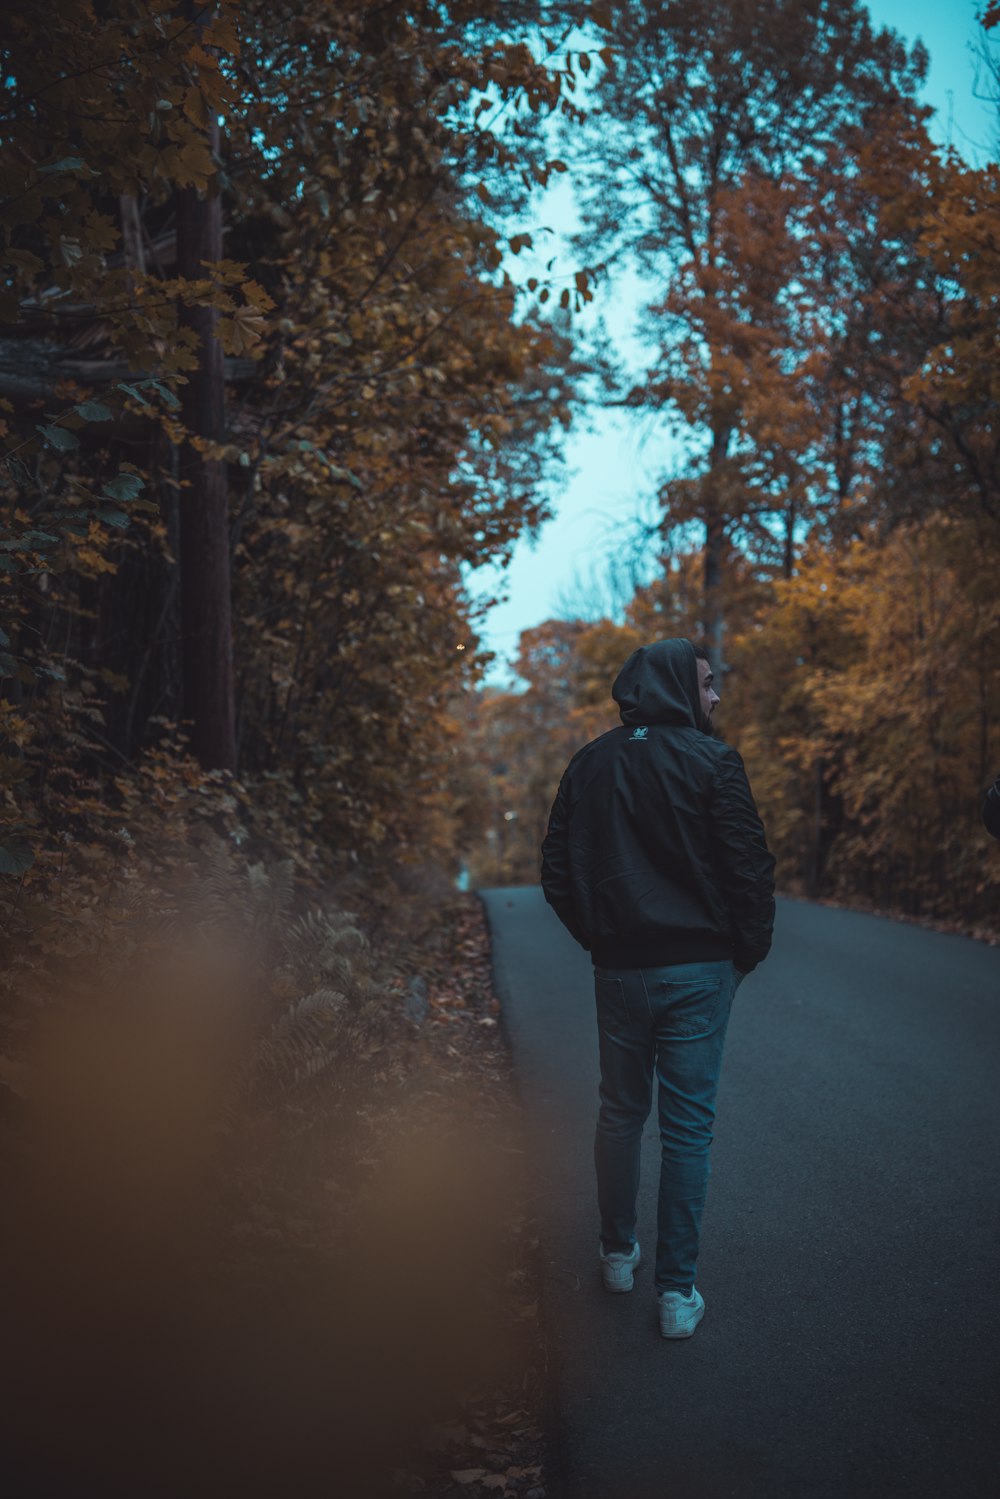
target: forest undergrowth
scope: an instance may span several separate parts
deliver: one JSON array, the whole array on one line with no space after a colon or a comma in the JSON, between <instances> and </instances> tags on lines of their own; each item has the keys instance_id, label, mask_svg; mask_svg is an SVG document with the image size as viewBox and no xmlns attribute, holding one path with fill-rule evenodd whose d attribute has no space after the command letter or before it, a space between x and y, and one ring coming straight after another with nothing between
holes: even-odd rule
<instances>
[{"instance_id":1,"label":"forest undergrowth","mask_svg":"<svg viewBox=\"0 0 1000 1499\"><path fill-rule=\"evenodd\" d=\"M518 1113L490 975L489 943L480 903L428 868L375 879L350 863L334 876L306 857L254 858L267 843L234 781L188 767L184 794L180 795L155 840L153 798L100 857L97 844L67 851L66 867L42 865L6 904L5 1029L0 1048L0 1186L11 1223L0 1261L12 1305L3 1386L5 1468L19 1493L280 1494L539 1493L545 1490L539 1418L543 1373Z\"/></svg>"}]
</instances>

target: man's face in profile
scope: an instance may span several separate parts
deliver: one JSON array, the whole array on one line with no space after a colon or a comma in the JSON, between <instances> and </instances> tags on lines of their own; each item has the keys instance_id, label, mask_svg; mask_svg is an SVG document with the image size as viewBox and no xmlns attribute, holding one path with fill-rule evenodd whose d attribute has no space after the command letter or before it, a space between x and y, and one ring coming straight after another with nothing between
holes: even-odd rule
<instances>
[{"instance_id":1,"label":"man's face in profile","mask_svg":"<svg viewBox=\"0 0 1000 1499\"><path fill-rule=\"evenodd\" d=\"M702 719L701 727L706 734L712 734L714 727L714 722L713 718L714 710L720 699L713 686L714 676L711 664L706 660L699 658L697 662L698 670Z\"/></svg>"}]
</instances>

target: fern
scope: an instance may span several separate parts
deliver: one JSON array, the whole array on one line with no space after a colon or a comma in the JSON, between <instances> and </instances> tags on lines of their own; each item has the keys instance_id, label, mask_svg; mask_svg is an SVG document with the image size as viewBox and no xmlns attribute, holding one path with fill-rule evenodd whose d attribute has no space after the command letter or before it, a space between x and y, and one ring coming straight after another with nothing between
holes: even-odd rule
<instances>
[{"instance_id":1,"label":"fern","mask_svg":"<svg viewBox=\"0 0 1000 1499\"><path fill-rule=\"evenodd\" d=\"M255 917L269 933L278 928L288 915L294 899L294 861L287 859L269 868L263 864L250 865L246 870L244 878L245 890L249 905Z\"/></svg>"},{"instance_id":2,"label":"fern","mask_svg":"<svg viewBox=\"0 0 1000 1499\"><path fill-rule=\"evenodd\" d=\"M341 983L349 983L356 966L351 957L352 950L356 958L368 949L367 939L357 925L354 914L330 908L312 911L297 920L287 931L285 945L287 958L297 971L319 971L333 976Z\"/></svg>"},{"instance_id":3,"label":"fern","mask_svg":"<svg viewBox=\"0 0 1000 1499\"><path fill-rule=\"evenodd\" d=\"M324 1070L338 1056L338 1023L347 1008L347 997L342 993L326 987L295 999L275 1021L268 1036L261 1041L258 1051L258 1065L264 1075L283 1090L296 1086Z\"/></svg>"}]
</instances>

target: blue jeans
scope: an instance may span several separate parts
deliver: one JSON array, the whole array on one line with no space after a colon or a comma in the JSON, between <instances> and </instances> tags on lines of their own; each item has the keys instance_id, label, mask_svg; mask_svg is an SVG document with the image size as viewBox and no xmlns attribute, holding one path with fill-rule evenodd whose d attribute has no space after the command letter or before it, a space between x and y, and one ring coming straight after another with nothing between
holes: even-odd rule
<instances>
[{"instance_id":1,"label":"blue jeans","mask_svg":"<svg viewBox=\"0 0 1000 1499\"><path fill-rule=\"evenodd\" d=\"M628 1253L634 1244L642 1128L650 1110L653 1073L657 1078L661 1149L655 1289L689 1291L694 1282L701 1219L707 1188L716 1094L731 1003L739 980L731 961L715 961L642 969L594 969L601 1067L600 1106L594 1150L604 1251Z\"/></svg>"}]
</instances>

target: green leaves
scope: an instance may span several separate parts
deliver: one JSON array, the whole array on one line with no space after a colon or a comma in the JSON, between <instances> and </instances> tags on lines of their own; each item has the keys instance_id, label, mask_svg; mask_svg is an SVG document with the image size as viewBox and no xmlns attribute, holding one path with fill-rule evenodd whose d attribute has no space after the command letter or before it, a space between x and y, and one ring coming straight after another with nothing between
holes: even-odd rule
<instances>
[{"instance_id":1,"label":"green leaves","mask_svg":"<svg viewBox=\"0 0 1000 1499\"><path fill-rule=\"evenodd\" d=\"M171 389L158 380L153 380L150 383L151 387L158 393L167 405L173 409L179 409L181 405L180 399L176 395Z\"/></svg>"},{"instance_id":2,"label":"green leaves","mask_svg":"<svg viewBox=\"0 0 1000 1499\"><path fill-rule=\"evenodd\" d=\"M59 537L50 533L32 529L22 531L12 535L0 535L0 549L7 551L28 550L43 550L58 543Z\"/></svg>"},{"instance_id":3,"label":"green leaves","mask_svg":"<svg viewBox=\"0 0 1000 1499\"><path fill-rule=\"evenodd\" d=\"M33 684L36 680L36 673L25 661L6 652L0 652L0 678L15 678L28 685Z\"/></svg>"},{"instance_id":4,"label":"green leaves","mask_svg":"<svg viewBox=\"0 0 1000 1499\"><path fill-rule=\"evenodd\" d=\"M102 487L102 494L121 503L127 503L135 498L141 493L145 486L144 480L137 475L123 470L115 478Z\"/></svg>"},{"instance_id":5,"label":"green leaves","mask_svg":"<svg viewBox=\"0 0 1000 1499\"><path fill-rule=\"evenodd\" d=\"M152 404L137 385L121 382L117 388L121 390L144 406L151 407Z\"/></svg>"},{"instance_id":6,"label":"green leaves","mask_svg":"<svg viewBox=\"0 0 1000 1499\"><path fill-rule=\"evenodd\" d=\"M35 860L35 855L27 846L17 841L9 840L0 843L0 874L12 876L19 876L31 868Z\"/></svg>"},{"instance_id":7,"label":"green leaves","mask_svg":"<svg viewBox=\"0 0 1000 1499\"><path fill-rule=\"evenodd\" d=\"M337 482L346 482L356 489L362 489L362 482L356 474L347 469L331 463L326 467L330 478Z\"/></svg>"},{"instance_id":8,"label":"green leaves","mask_svg":"<svg viewBox=\"0 0 1000 1499\"><path fill-rule=\"evenodd\" d=\"M79 447L79 441L75 434L62 427L52 424L44 425L36 424L36 430L41 434L47 445L61 452L73 451Z\"/></svg>"},{"instance_id":9,"label":"green leaves","mask_svg":"<svg viewBox=\"0 0 1000 1499\"><path fill-rule=\"evenodd\" d=\"M62 173L74 174L89 170L85 161L79 157L66 157L54 163L38 167L39 175L52 175Z\"/></svg>"}]
</instances>

